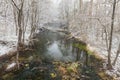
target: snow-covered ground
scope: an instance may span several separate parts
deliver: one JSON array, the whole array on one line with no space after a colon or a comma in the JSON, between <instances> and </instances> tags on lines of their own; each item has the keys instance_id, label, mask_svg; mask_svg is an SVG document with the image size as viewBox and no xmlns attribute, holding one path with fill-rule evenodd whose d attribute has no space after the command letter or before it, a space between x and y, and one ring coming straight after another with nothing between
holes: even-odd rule
<instances>
[{"instance_id":1,"label":"snow-covered ground","mask_svg":"<svg viewBox=\"0 0 120 80\"><path fill-rule=\"evenodd\" d=\"M18 36L14 35L9 36L11 35L6 36L0 35L0 56L1 56L8 53L13 51L13 52L17 50L16 45L17 47ZM28 44L28 40L29 42L28 37L29 35L27 33L25 36L25 44Z\"/></svg>"},{"instance_id":2,"label":"snow-covered ground","mask_svg":"<svg viewBox=\"0 0 120 80\"><path fill-rule=\"evenodd\" d=\"M15 48L10 47L12 46L9 46L5 45L7 46L0 45L0 56L1 56L10 52L11 51L15 50Z\"/></svg>"},{"instance_id":3,"label":"snow-covered ground","mask_svg":"<svg viewBox=\"0 0 120 80\"><path fill-rule=\"evenodd\" d=\"M4 36L3 38L3 35L0 39L0 56L1 56L10 52L11 51L15 51L16 50L16 46L17 38L14 36Z\"/></svg>"}]
</instances>

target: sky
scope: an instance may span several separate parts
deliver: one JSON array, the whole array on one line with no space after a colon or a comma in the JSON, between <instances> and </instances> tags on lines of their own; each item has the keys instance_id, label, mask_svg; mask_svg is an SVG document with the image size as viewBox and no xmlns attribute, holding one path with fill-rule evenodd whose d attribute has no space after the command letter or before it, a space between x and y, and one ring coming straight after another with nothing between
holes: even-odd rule
<instances>
[{"instance_id":1,"label":"sky","mask_svg":"<svg viewBox=\"0 0 120 80\"><path fill-rule=\"evenodd\" d=\"M54 4L58 5L61 1L62 0L51 0Z\"/></svg>"},{"instance_id":2,"label":"sky","mask_svg":"<svg viewBox=\"0 0 120 80\"><path fill-rule=\"evenodd\" d=\"M61 1L62 0L51 0L54 4L58 5ZM82 0L85 1L91 1L89 0ZM96 0L94 0L94 1L95 1Z\"/></svg>"}]
</instances>

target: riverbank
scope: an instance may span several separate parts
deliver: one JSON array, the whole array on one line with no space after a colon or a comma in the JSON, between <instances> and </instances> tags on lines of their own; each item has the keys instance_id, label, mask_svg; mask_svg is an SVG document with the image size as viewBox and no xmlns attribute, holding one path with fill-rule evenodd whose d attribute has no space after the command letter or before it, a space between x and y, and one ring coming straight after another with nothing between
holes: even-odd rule
<instances>
[{"instance_id":1,"label":"riverbank","mask_svg":"<svg viewBox=\"0 0 120 80\"><path fill-rule=\"evenodd\" d=\"M13 63L9 66L11 66L11 70L9 67L9 71L5 71L7 72L3 74L5 75L2 75L2 79L7 80L7 79L16 80L22 79L22 80L26 79L39 80L64 80L71 79L75 80L79 79L86 80L86 79L91 80L113 80L112 78L104 74L104 73L102 69L102 63L103 63L102 61L98 59L98 61L95 59L93 59L92 63L88 64L89 66L84 66L84 64L80 62L82 61L72 62L67 62L57 61L53 61L43 60L38 57L34 54L34 50L33 53L29 53L32 51L24 53L23 54L25 55L21 55L19 56L20 66L21 66L19 70L15 67L15 63ZM11 59L13 60L16 58L14 57ZM93 66L90 66L91 64Z\"/></svg>"},{"instance_id":2,"label":"riverbank","mask_svg":"<svg viewBox=\"0 0 120 80\"><path fill-rule=\"evenodd\" d=\"M86 40L82 37L84 36L81 37L81 36L77 34L77 35L74 33L69 34L73 37L78 38L76 39L81 40L85 42L86 42L87 46L87 48L91 51L95 53L95 55L100 56L98 57L104 60L103 67L106 71L105 70L105 74L109 75L110 76L114 77L115 80L119 80L120 78L120 69L119 64L120 66L119 62L120 56L118 58L117 62L115 66L114 65L112 70L107 70L107 58L108 54L107 56L108 53L107 52L105 43L104 43L99 40L98 41L94 41L92 38L93 41L89 40L91 41L87 41L90 39ZM116 54L115 53L117 48L116 45L113 46L112 49L113 47L112 52L111 59L113 63L114 58L115 60ZM114 38L114 43L115 45L116 44L117 40L116 38L118 37L115 37ZM99 41L99 43L97 42Z\"/></svg>"}]
</instances>

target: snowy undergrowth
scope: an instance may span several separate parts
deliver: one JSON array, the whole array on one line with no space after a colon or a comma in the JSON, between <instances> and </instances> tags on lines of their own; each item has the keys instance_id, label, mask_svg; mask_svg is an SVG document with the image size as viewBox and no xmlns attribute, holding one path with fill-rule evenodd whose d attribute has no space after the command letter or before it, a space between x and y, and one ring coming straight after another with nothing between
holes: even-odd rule
<instances>
[{"instance_id":1,"label":"snowy undergrowth","mask_svg":"<svg viewBox=\"0 0 120 80\"><path fill-rule=\"evenodd\" d=\"M15 36L14 39L12 35L11 37L9 36L1 36L0 41L0 56L1 56L10 52L11 51L16 50L15 46L16 48L16 42L17 40Z\"/></svg>"},{"instance_id":2,"label":"snowy undergrowth","mask_svg":"<svg viewBox=\"0 0 120 80\"><path fill-rule=\"evenodd\" d=\"M9 54L9 52L14 51L18 50L16 49L18 37L15 35L13 35L9 36L11 35L6 36L0 35L0 56L7 54ZM26 34L25 39L25 44L28 44L28 36L30 35Z\"/></svg>"}]
</instances>

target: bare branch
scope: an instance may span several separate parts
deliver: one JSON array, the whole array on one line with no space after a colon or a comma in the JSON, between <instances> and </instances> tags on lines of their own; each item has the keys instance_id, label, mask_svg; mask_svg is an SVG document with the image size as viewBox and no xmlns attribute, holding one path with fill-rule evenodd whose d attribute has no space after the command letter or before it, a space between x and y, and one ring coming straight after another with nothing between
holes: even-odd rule
<instances>
[{"instance_id":1,"label":"bare branch","mask_svg":"<svg viewBox=\"0 0 120 80\"><path fill-rule=\"evenodd\" d=\"M12 0L10 1L12 1L12 5L17 9L18 12L19 10L19 9L15 2Z\"/></svg>"}]
</instances>

